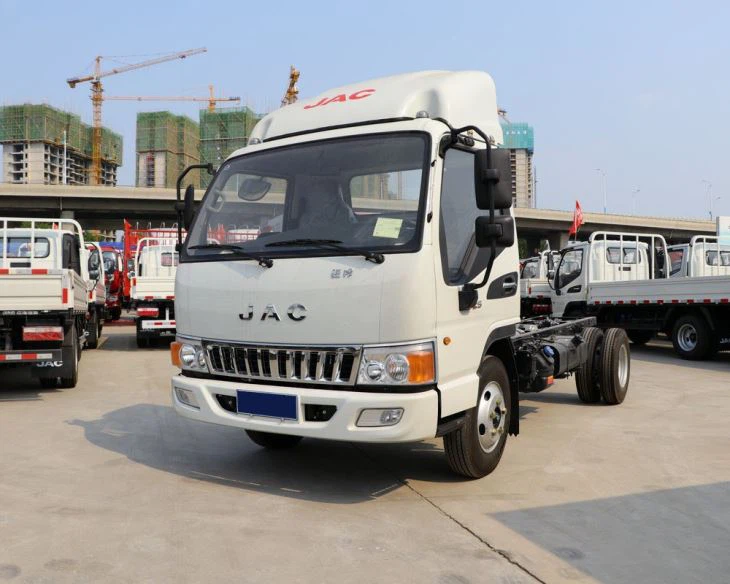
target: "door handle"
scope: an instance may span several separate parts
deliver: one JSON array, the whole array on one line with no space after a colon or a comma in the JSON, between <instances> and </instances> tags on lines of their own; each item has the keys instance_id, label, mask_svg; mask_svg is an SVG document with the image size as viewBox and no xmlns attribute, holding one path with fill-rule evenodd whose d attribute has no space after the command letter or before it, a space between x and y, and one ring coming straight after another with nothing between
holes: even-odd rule
<instances>
[{"instance_id":1,"label":"door handle","mask_svg":"<svg viewBox=\"0 0 730 584\"><path fill-rule=\"evenodd\" d=\"M514 280L508 279L510 280L505 280L502 285L503 289L505 292L509 292L515 289L516 289L517 284Z\"/></svg>"}]
</instances>

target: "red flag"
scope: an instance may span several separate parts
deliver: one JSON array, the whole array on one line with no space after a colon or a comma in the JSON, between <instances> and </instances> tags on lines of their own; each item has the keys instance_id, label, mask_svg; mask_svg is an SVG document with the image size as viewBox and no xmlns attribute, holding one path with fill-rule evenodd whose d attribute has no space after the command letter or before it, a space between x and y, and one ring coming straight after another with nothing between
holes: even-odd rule
<instances>
[{"instance_id":1,"label":"red flag","mask_svg":"<svg viewBox=\"0 0 730 584\"><path fill-rule=\"evenodd\" d=\"M569 235L577 235L578 230L580 226L584 224L583 212L579 202L577 200L574 212L573 222L571 227L569 231Z\"/></svg>"}]
</instances>

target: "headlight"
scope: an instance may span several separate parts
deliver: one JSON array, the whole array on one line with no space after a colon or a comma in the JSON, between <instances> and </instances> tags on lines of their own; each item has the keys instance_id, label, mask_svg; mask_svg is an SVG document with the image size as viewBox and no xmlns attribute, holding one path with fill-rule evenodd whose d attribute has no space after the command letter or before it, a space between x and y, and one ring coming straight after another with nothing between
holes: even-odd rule
<instances>
[{"instance_id":1,"label":"headlight","mask_svg":"<svg viewBox=\"0 0 730 584\"><path fill-rule=\"evenodd\" d=\"M358 374L358 385L415 385L435 382L435 365L434 346L432 342L423 342L418 344L396 346L364 347Z\"/></svg>"},{"instance_id":2,"label":"headlight","mask_svg":"<svg viewBox=\"0 0 730 584\"><path fill-rule=\"evenodd\" d=\"M200 345L188 339L177 341L171 344L171 358L173 364L184 370L207 372L208 371L204 348Z\"/></svg>"}]
</instances>

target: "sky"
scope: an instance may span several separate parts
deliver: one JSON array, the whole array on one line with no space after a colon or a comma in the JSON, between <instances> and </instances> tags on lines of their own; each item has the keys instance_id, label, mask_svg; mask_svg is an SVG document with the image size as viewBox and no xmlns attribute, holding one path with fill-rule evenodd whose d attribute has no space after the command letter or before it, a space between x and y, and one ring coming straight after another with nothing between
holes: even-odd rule
<instances>
[{"instance_id":1,"label":"sky","mask_svg":"<svg viewBox=\"0 0 730 584\"><path fill-rule=\"evenodd\" d=\"M0 59L0 105L40 101L78 114L88 123L92 122L88 84L70 90L64 80L90 71L95 55L116 56L109 64L137 62L164 53L204 46L208 53L106 78L105 89L109 95L206 95L210 83L223 95L238 95L255 110L263 113L277 107L288 82L289 65L300 69L300 99L317 95L332 87L398 73L432 69L489 71L496 83L498 102L513 122L527 122L534 126L538 208L572 209L577 199L586 212L603 210L603 175L605 171L608 212L662 216L708 218L711 197L716 214L730 215L730 179L727 150L730 133L730 33L730 3L719 1L535 1L491 2L370 0L366 2L321 1L235 2L70 2L61 10L50 4L0 0L3 53ZM167 110L197 119L199 104L155 102L105 102L102 123L124 136L124 164L119 173L119 184L134 184L136 112Z\"/></svg>"}]
</instances>

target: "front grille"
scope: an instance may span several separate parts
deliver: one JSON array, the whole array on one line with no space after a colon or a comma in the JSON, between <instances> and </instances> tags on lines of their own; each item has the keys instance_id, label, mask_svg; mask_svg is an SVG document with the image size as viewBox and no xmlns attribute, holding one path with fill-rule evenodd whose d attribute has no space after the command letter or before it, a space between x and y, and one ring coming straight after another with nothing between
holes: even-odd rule
<instances>
[{"instance_id":1,"label":"front grille","mask_svg":"<svg viewBox=\"0 0 730 584\"><path fill-rule=\"evenodd\" d=\"M360 357L360 349L356 347L292 347L227 344L215 342L204 342L210 373L245 379L271 381L289 383L298 382L303 383L355 385Z\"/></svg>"}]
</instances>

